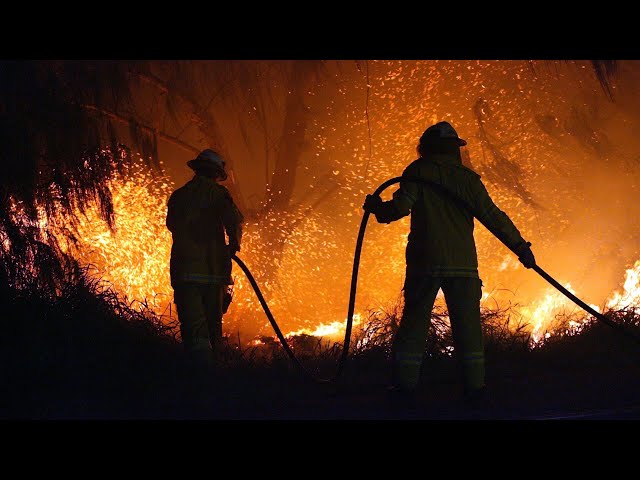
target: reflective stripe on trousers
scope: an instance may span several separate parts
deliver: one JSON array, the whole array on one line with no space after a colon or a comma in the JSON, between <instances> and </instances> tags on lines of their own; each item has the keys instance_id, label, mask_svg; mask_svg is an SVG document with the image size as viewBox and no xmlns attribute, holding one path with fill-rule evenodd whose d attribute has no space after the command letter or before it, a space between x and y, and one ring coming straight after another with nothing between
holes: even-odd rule
<instances>
[{"instance_id":1,"label":"reflective stripe on trousers","mask_svg":"<svg viewBox=\"0 0 640 480\"><path fill-rule=\"evenodd\" d=\"M405 389L412 389L418 384L423 357L423 352L417 353L402 351L395 351L393 354L393 383Z\"/></svg>"},{"instance_id":2,"label":"reflective stripe on trousers","mask_svg":"<svg viewBox=\"0 0 640 480\"><path fill-rule=\"evenodd\" d=\"M473 389L483 387L485 378L484 349L480 317L481 280L477 278L461 277L439 277L422 276L418 277L408 277L405 283L405 305L399 328L394 339L392 350L392 372L394 384L406 389L414 389L419 381L423 355L426 347L426 340L431 321L430 317L437 293L442 288L449 313L455 353L462 367L464 387Z\"/></svg>"},{"instance_id":3,"label":"reflective stripe on trousers","mask_svg":"<svg viewBox=\"0 0 640 480\"><path fill-rule=\"evenodd\" d=\"M180 323L180 330L184 346L187 351L196 351L204 348L218 350L222 340L222 316L224 285L218 284L210 284L206 285L185 283L174 285L174 299Z\"/></svg>"}]
</instances>

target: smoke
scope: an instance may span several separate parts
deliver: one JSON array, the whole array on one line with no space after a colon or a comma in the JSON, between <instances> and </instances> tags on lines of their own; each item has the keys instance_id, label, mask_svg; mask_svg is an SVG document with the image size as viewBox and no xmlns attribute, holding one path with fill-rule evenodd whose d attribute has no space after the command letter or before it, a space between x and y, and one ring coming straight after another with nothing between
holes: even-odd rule
<instances>
[{"instance_id":1,"label":"smoke","mask_svg":"<svg viewBox=\"0 0 640 480\"><path fill-rule=\"evenodd\" d=\"M637 192L638 184L638 136L633 133L640 112L618 92L616 102L610 102L590 69L569 65L561 66L557 75L534 76L523 61L416 62L410 61L371 62L370 74L371 96L369 107L373 156L368 158L368 133L364 113L365 84L355 75L348 79L351 88L343 90L330 114L316 116L318 147L308 162L317 171L336 169L342 188L326 207L313 213L328 224L335 246L326 263L313 264L298 260L295 274L286 276L302 290L321 292L332 301L322 303L322 313L313 315L337 318L345 311L353 250L364 196L385 180L400 174L415 157L415 143L424 129L439 120L449 120L468 143L470 165L481 174L494 200L512 219L527 240L532 242L539 264L563 283L570 282L577 294L590 303L603 304L612 291L622 286L625 271L640 257ZM391 225L369 225L363 252L358 302L361 308L381 308L399 298L404 272L404 252L408 223L406 219ZM550 286L532 271L524 269L509 251L479 224L476 230L481 275L485 289L500 301L529 305L536 302ZM619 84L626 85L640 73L639 63L623 67ZM481 126L473 109L481 99L487 108ZM480 133L480 126L499 155L492 154ZM302 174L300 185L308 183Z\"/></svg>"},{"instance_id":2,"label":"smoke","mask_svg":"<svg viewBox=\"0 0 640 480\"><path fill-rule=\"evenodd\" d=\"M524 61L369 61L370 98L366 106L367 84L361 71L343 69L339 77L318 87L308 102L314 120L307 133L308 148L297 177L294 201L308 197L307 205L336 183L339 187L326 201L305 214L287 244L274 283L267 288L285 332L345 319L354 249L364 197L386 179L399 175L416 156L415 145L423 130L437 121L448 120L468 142L469 163L481 174L493 199L512 219L525 238L532 242L539 264L562 283L570 282L577 294L590 303L600 304L624 281L624 271L639 258L635 196L638 170L634 155L638 141L632 130L639 113L629 106L635 103L610 101L590 68L561 64L554 74L533 74ZM404 276L404 248L409 225L408 218L390 225L369 224L362 255L356 311L383 309L399 300ZM524 269L510 251L478 223L476 237L484 292L497 301L530 306L541 298L549 285L532 271ZM638 76L638 64L621 69L620 76ZM273 223L259 222L254 233L259 238L261 229L273 228ZM481 125L476 110L480 101L484 108ZM382 195L389 199L394 187Z\"/></svg>"},{"instance_id":3,"label":"smoke","mask_svg":"<svg viewBox=\"0 0 640 480\"><path fill-rule=\"evenodd\" d=\"M318 83L306 101L313 120L308 127L290 209L252 220L246 227L246 237L240 255L256 277L283 332L298 331L345 321L355 244L365 195L389 178L397 176L416 158L415 146L424 129L437 121L448 120L467 141L468 164L480 174L496 204L510 216L525 238L532 242L539 265L563 284L570 282L575 293L589 303L601 304L624 280L624 273L640 256L640 202L635 201L638 193L640 136L634 135L640 116L635 85L640 85L640 62L622 62L613 103L607 98L591 69L562 64L555 74L533 73L525 61L393 61L369 61L369 100L366 106L367 84L362 71L342 65L330 79ZM356 311L386 310L400 299L405 266L404 252L409 226L408 217L390 225L368 224L361 261ZM220 117L225 119L229 136L226 140L242 196L257 206L266 194L264 182L275 154L259 156L273 146L280 115L267 116L269 132L254 122L233 133L241 114L213 105ZM476 239L484 292L496 301L530 305L541 299L549 285L532 271L523 268L511 252L478 223ZM233 304L225 318L226 332L241 331L244 338L273 333L241 271L234 269L237 282ZM286 237L281 257L271 271L260 271L261 260L272 254L268 239L281 234ZM163 229L162 218L168 192L164 191L146 211L159 211L155 228ZM156 280L168 274L168 248L157 247L154 269L166 264L166 272L155 271ZM108 259L122 249L106 248L93 257ZM154 295L171 296L169 285L154 286ZM125 202L116 215L125 216L133 202ZM145 285L144 269L135 274L139 285ZM175 186L181 185L186 178L174 175ZM128 248L139 249L134 234ZM111 271L103 274L117 286L119 279L109 278ZM279 102L270 102L271 107L275 113ZM394 186L382 196L390 198ZM94 254L100 246L91 245Z\"/></svg>"}]
</instances>

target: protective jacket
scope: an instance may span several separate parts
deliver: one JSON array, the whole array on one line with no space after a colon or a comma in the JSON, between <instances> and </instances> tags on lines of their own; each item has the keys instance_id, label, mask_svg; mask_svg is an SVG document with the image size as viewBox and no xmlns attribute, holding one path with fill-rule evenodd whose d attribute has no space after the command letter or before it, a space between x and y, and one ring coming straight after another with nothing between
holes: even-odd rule
<instances>
[{"instance_id":1,"label":"protective jacket","mask_svg":"<svg viewBox=\"0 0 640 480\"><path fill-rule=\"evenodd\" d=\"M459 155L438 153L413 161L404 171L402 176L423 178L436 184L429 186L415 182L403 181L391 200L383 203L376 213L377 220L382 223L389 223L411 213L411 227L406 250L407 274L447 277L465 277L478 278L478 261L473 233L475 216L512 250L516 251L525 241L509 217L494 204L481 180L480 175L463 165Z\"/></svg>"},{"instance_id":2,"label":"protective jacket","mask_svg":"<svg viewBox=\"0 0 640 480\"><path fill-rule=\"evenodd\" d=\"M171 286L182 284L232 284L231 273L231 261L225 241L225 230L229 240L229 245L239 247L241 241L243 217L226 188L210 178L197 174L188 183L173 192L168 201L166 225L172 234L173 240L170 263Z\"/></svg>"}]
</instances>

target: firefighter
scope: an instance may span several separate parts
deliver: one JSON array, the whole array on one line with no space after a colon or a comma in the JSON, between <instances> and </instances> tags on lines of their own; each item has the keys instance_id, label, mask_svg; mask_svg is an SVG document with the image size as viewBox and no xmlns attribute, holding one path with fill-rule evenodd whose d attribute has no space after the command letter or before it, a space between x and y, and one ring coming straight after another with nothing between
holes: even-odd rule
<instances>
[{"instance_id":1,"label":"firefighter","mask_svg":"<svg viewBox=\"0 0 640 480\"><path fill-rule=\"evenodd\" d=\"M230 302L229 287L233 282L231 275L231 258L241 247L243 216L226 188L217 182L226 180L225 162L218 152L206 148L194 159L186 163L195 173L192 179L171 194L167 206L166 226L172 233L172 245L170 263L170 275L183 345L194 361L210 366L215 364L215 359L221 354L222 330L222 318ZM229 241L227 246L225 239L225 231Z\"/></svg>"},{"instance_id":2,"label":"firefighter","mask_svg":"<svg viewBox=\"0 0 640 480\"><path fill-rule=\"evenodd\" d=\"M387 224L411 214L410 231L406 248L406 273L404 287L404 307L400 324L393 341L391 362L392 378L391 391L406 396L412 396L418 384L432 310L438 290L442 289L448 309L454 344L454 350L461 367L465 401L478 405L486 401L484 342L481 328L480 309L482 283L478 273L477 253L473 233L475 216L515 253L526 268L535 267L535 258L528 243L507 215L495 205L478 174L462 164L460 148L466 144L448 122L439 122L426 129L420 138L417 147L419 158L407 166L402 176L423 178L437 185L401 181L391 200L383 201L379 196L367 195L363 208L375 215L378 222Z\"/></svg>"}]
</instances>

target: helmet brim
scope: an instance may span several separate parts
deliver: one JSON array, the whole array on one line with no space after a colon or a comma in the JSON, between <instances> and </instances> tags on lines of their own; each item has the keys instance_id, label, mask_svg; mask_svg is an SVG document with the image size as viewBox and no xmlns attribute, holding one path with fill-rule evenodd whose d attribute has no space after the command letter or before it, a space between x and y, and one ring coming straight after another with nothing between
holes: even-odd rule
<instances>
[{"instance_id":1,"label":"helmet brim","mask_svg":"<svg viewBox=\"0 0 640 480\"><path fill-rule=\"evenodd\" d=\"M217 169L224 170L224 166L216 162L212 162L201 158L197 158L190 160L186 163L188 167L193 170L202 169Z\"/></svg>"}]
</instances>

